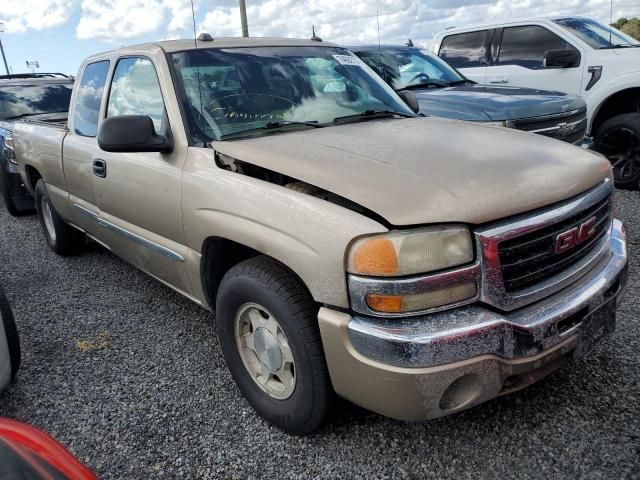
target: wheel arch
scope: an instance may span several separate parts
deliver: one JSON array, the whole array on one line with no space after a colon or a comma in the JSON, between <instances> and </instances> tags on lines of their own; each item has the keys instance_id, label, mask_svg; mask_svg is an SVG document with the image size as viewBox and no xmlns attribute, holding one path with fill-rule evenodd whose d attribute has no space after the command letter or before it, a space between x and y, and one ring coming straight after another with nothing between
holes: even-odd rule
<instances>
[{"instance_id":1,"label":"wheel arch","mask_svg":"<svg viewBox=\"0 0 640 480\"><path fill-rule=\"evenodd\" d=\"M39 179L43 178L40 172L34 167L32 165L26 164L25 167L26 184L32 194L34 194L36 185Z\"/></svg>"},{"instance_id":2,"label":"wheel arch","mask_svg":"<svg viewBox=\"0 0 640 480\"><path fill-rule=\"evenodd\" d=\"M640 112L640 86L636 87L631 87L619 90L613 93L600 102L593 116L590 131L592 136L595 136L597 130L604 122L613 117L620 114Z\"/></svg>"},{"instance_id":3,"label":"wheel arch","mask_svg":"<svg viewBox=\"0 0 640 480\"><path fill-rule=\"evenodd\" d=\"M216 300L217 294L222 280L227 272L236 265L251 258L259 256L264 256L284 266L300 283L309 293L313 297L309 288L299 274L292 268L279 259L236 241L222 237L216 237L212 236L205 239L202 246L202 253L200 265L200 278L206 301L211 308L211 310L215 310Z\"/></svg>"}]
</instances>

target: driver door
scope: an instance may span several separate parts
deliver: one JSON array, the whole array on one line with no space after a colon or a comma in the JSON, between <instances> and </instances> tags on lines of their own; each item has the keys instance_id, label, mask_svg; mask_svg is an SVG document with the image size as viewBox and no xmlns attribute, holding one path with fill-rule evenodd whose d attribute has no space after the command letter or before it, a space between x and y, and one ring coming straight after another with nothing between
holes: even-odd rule
<instances>
[{"instance_id":1,"label":"driver door","mask_svg":"<svg viewBox=\"0 0 640 480\"><path fill-rule=\"evenodd\" d=\"M181 201L181 178L187 150L177 144L171 153L142 152L124 153L100 152L100 158L105 166L103 175L94 175L94 183L102 225L108 238L107 242L116 253L148 273L184 292L190 292L191 288L184 271L184 261L187 251L182 220ZM141 56L131 56L118 59L111 81L106 109L106 117L122 115L147 115L152 119L157 133L171 135L171 124L154 64L149 58Z\"/></svg>"}]
</instances>

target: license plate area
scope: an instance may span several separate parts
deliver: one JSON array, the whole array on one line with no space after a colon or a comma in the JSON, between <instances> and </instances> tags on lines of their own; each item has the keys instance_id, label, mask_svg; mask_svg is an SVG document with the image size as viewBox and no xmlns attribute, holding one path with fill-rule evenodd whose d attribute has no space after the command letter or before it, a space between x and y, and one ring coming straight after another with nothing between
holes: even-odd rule
<instances>
[{"instance_id":1,"label":"license plate area","mask_svg":"<svg viewBox=\"0 0 640 480\"><path fill-rule=\"evenodd\" d=\"M616 300L614 296L593 312L583 318L580 328L580 340L574 355L578 358L583 357L590 353L597 343L604 337L611 333L615 330Z\"/></svg>"}]
</instances>

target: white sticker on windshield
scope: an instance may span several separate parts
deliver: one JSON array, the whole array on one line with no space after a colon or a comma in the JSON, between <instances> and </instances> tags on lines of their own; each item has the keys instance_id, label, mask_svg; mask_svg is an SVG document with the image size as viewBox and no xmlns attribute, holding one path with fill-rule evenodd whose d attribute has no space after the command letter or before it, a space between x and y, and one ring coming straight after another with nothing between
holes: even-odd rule
<instances>
[{"instance_id":1,"label":"white sticker on windshield","mask_svg":"<svg viewBox=\"0 0 640 480\"><path fill-rule=\"evenodd\" d=\"M362 65L361 60L357 57L349 55L332 55L333 57L339 64L344 65L349 65L360 66Z\"/></svg>"}]
</instances>

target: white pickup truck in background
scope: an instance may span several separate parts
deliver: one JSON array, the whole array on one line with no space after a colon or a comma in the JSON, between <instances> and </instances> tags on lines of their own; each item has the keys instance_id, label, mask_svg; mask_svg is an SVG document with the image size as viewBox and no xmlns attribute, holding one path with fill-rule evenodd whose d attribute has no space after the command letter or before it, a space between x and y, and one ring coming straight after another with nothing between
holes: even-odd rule
<instances>
[{"instance_id":1,"label":"white pickup truck in background","mask_svg":"<svg viewBox=\"0 0 640 480\"><path fill-rule=\"evenodd\" d=\"M547 18L526 18L498 24L449 29L436 35L433 43L435 53L472 80L483 83L528 87L579 95L585 99L588 109L588 135L594 136L594 149L606 155L613 165L616 187L636 189L640 180L640 42L621 32L591 19L580 17L551 17Z\"/></svg>"}]
</instances>

